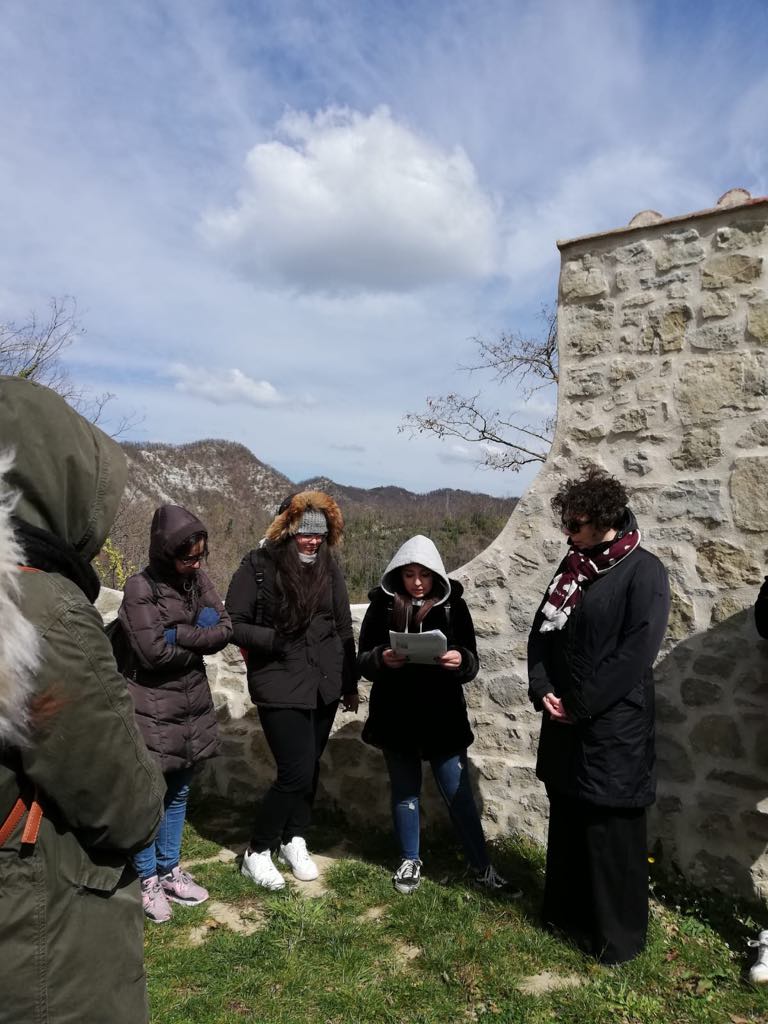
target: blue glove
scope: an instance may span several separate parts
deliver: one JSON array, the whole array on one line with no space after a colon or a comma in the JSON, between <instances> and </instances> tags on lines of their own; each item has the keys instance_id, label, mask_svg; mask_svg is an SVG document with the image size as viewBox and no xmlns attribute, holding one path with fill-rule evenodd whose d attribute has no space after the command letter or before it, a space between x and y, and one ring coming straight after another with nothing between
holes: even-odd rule
<instances>
[{"instance_id":1,"label":"blue glove","mask_svg":"<svg viewBox=\"0 0 768 1024\"><path fill-rule=\"evenodd\" d=\"M177 632L176 627L175 627L165 629L164 634L164 638L167 645L175 645Z\"/></svg>"},{"instance_id":2,"label":"blue glove","mask_svg":"<svg viewBox=\"0 0 768 1024\"><path fill-rule=\"evenodd\" d=\"M204 607L197 617L196 626L205 628L214 626L220 622L220 615L213 607Z\"/></svg>"}]
</instances>

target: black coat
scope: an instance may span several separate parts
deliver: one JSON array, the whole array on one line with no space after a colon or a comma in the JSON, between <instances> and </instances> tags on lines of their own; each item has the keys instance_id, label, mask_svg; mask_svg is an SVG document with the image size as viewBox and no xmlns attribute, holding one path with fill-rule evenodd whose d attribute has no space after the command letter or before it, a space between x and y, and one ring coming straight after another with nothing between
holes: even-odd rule
<instances>
[{"instance_id":1,"label":"black coat","mask_svg":"<svg viewBox=\"0 0 768 1024\"><path fill-rule=\"evenodd\" d=\"M312 709L317 707L318 697L326 704L338 700L341 694L356 693L358 676L348 591L341 571L334 559L329 562L329 585L305 632L288 640L277 633L274 622L276 587L276 566L265 546L252 551L244 558L231 581L225 603L232 621L234 642L247 652L247 676L250 695L255 704L266 707ZM258 583L257 574L262 574L262 583Z\"/></svg>"},{"instance_id":2,"label":"black coat","mask_svg":"<svg viewBox=\"0 0 768 1024\"><path fill-rule=\"evenodd\" d=\"M418 756L424 759L457 754L466 749L474 739L469 723L462 686L476 677L479 667L474 629L468 608L462 597L463 589L459 581L451 580L450 611L443 604L432 608L421 624L424 631L439 629L446 634L449 647L461 651L462 663L458 670L448 670L437 665L407 664L398 669L387 668L382 661L382 652L389 646L390 610L392 599L379 586L371 592L369 605L361 627L359 665L362 675L373 682L370 698L369 715L362 732L363 740L372 745Z\"/></svg>"},{"instance_id":3,"label":"black coat","mask_svg":"<svg viewBox=\"0 0 768 1024\"><path fill-rule=\"evenodd\" d=\"M613 807L643 807L655 800L655 722L652 666L666 631L670 602L667 572L657 557L639 547L607 573L589 584L563 630L541 633L542 611L537 611L528 645L529 697L539 711L544 694L554 692L576 720L573 724L559 724L544 713L537 759L537 775L552 791L594 804Z\"/></svg>"},{"instance_id":4,"label":"black coat","mask_svg":"<svg viewBox=\"0 0 768 1024\"><path fill-rule=\"evenodd\" d=\"M767 576L759 592L754 611L757 630L761 637L768 639L768 578Z\"/></svg>"}]
</instances>

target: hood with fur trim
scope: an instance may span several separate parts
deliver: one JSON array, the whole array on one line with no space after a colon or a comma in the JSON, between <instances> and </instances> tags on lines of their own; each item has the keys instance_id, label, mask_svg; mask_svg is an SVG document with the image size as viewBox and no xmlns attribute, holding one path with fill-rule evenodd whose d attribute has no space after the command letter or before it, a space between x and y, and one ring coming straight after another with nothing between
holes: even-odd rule
<instances>
[{"instance_id":1,"label":"hood with fur trim","mask_svg":"<svg viewBox=\"0 0 768 1024\"><path fill-rule=\"evenodd\" d=\"M343 517L338 505L328 494L318 491L304 491L292 495L281 505L281 509L266 531L266 540L275 543L281 543L296 535L305 511L310 508L323 513L328 526L327 543L332 547L339 544L342 537L344 525Z\"/></svg>"},{"instance_id":2,"label":"hood with fur trim","mask_svg":"<svg viewBox=\"0 0 768 1024\"><path fill-rule=\"evenodd\" d=\"M396 593L404 593L401 574L401 570L405 565L418 564L430 570L433 574L433 590L428 596L434 598L436 604L444 604L451 592L451 584L438 549L432 540L422 535L417 535L404 543L392 558L381 579L381 589L392 597Z\"/></svg>"},{"instance_id":3,"label":"hood with fur trim","mask_svg":"<svg viewBox=\"0 0 768 1024\"><path fill-rule=\"evenodd\" d=\"M10 519L18 496L4 482L12 463L12 456L7 452L0 455L0 621L2 625L0 632L0 750L4 745L21 746L27 736L29 699L32 693L34 676L39 660L39 642L36 630L24 616L18 606L20 570L18 566L23 563L23 553L15 538Z\"/></svg>"}]
</instances>

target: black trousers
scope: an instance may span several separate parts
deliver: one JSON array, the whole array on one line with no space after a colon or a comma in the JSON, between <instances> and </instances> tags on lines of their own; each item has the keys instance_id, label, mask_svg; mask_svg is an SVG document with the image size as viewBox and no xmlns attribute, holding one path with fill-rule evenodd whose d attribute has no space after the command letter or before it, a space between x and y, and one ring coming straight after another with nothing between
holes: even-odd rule
<instances>
[{"instance_id":1,"label":"black trousers","mask_svg":"<svg viewBox=\"0 0 768 1024\"><path fill-rule=\"evenodd\" d=\"M627 961L638 955L645 947L648 919L648 878L646 808L613 808L597 806L549 791L550 809L543 915L544 924L558 928L603 963L614 964Z\"/></svg>"},{"instance_id":2,"label":"black trousers","mask_svg":"<svg viewBox=\"0 0 768 1024\"><path fill-rule=\"evenodd\" d=\"M338 705L338 700L326 705L319 699L315 710L258 707L258 711L263 730L277 767L277 778L257 806L249 849L255 852L275 849L280 842L287 843L295 836L305 837L309 825L319 777L320 759L328 740Z\"/></svg>"}]
</instances>

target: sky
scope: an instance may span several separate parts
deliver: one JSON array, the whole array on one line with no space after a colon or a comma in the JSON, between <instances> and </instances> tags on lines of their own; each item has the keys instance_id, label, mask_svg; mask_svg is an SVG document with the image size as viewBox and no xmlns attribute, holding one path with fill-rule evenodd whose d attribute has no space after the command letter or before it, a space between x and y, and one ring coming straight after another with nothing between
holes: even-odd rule
<instances>
[{"instance_id":1,"label":"sky","mask_svg":"<svg viewBox=\"0 0 768 1024\"><path fill-rule=\"evenodd\" d=\"M21 321L33 310L43 314L51 296L73 296L85 332L65 354L71 377L95 393L112 392L111 417L133 419L127 440L181 442L213 437L237 441L295 481L319 474L356 487L394 484L418 491L455 486L502 495L521 494L537 467L514 474L482 470L478 445L398 432L404 413L423 411L427 396L481 391L485 407L511 411L530 424L554 409L555 395L545 391L528 406L520 393L458 369L473 360L473 338L496 339L503 331L542 332L537 312L555 298L560 260L555 241L621 226L645 207L673 216L711 206L731 186L768 194L768 2L756 0L252 0L3 0L0 22L0 322Z\"/></svg>"}]
</instances>

